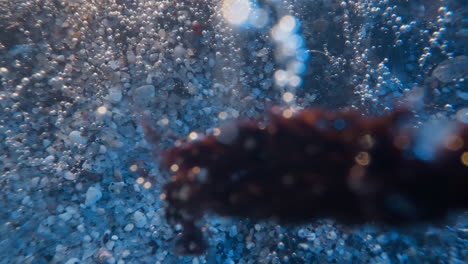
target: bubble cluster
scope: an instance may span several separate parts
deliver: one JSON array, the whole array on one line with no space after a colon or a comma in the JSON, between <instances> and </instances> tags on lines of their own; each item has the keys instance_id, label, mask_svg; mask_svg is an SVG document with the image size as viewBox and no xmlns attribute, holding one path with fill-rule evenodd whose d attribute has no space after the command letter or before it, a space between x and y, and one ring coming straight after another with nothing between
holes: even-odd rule
<instances>
[{"instance_id":1,"label":"bubble cluster","mask_svg":"<svg viewBox=\"0 0 468 264\"><path fill-rule=\"evenodd\" d=\"M319 4L302 2L295 6L303 27L310 29L303 32L308 50L321 51L312 53L304 79L305 87L313 87L320 92L304 90L301 95L318 94L317 102L326 106L331 101L338 106L350 104L369 112L378 112L393 107L398 98L405 98L411 90L423 88L425 101L431 101L431 105L426 105L425 111L435 112L449 101L462 105L464 101L457 91L466 86L464 78L457 78L444 83L436 82L431 74L437 65L465 53L462 38L454 37L463 35L463 29L460 22L462 12L457 16L453 10L463 10L459 1L438 4L415 1L404 3L400 1L339 1ZM452 70L456 69L456 65L451 65ZM300 12L305 9L309 11Z\"/></svg>"}]
</instances>

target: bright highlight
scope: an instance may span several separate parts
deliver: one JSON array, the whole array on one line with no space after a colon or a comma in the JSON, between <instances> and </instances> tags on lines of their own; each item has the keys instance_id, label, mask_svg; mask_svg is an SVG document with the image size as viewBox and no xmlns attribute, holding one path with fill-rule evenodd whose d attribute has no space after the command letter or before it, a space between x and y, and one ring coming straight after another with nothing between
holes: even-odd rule
<instances>
[{"instance_id":1,"label":"bright highlight","mask_svg":"<svg viewBox=\"0 0 468 264\"><path fill-rule=\"evenodd\" d=\"M224 0L223 3L222 8L222 12L224 17L230 24L239 25L247 21L252 10L252 6L250 1L248 0Z\"/></svg>"}]
</instances>

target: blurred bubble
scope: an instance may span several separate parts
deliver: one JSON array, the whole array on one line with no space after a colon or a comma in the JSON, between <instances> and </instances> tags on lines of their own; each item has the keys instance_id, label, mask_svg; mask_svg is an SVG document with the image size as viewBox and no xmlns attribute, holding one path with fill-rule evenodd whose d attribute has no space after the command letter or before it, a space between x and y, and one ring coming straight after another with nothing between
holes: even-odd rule
<instances>
[{"instance_id":1,"label":"blurred bubble","mask_svg":"<svg viewBox=\"0 0 468 264\"><path fill-rule=\"evenodd\" d=\"M289 77L288 81L288 85L291 87L296 88L302 85L302 78L296 75L293 75Z\"/></svg>"},{"instance_id":2,"label":"blurred bubble","mask_svg":"<svg viewBox=\"0 0 468 264\"><path fill-rule=\"evenodd\" d=\"M289 71L293 72L297 74L301 74L305 72L306 68L305 64L299 61L292 61L288 66L288 71Z\"/></svg>"},{"instance_id":3,"label":"blurred bubble","mask_svg":"<svg viewBox=\"0 0 468 264\"><path fill-rule=\"evenodd\" d=\"M98 113L102 115L106 113L107 112L107 108L104 106L102 106L98 108L97 111Z\"/></svg>"},{"instance_id":4,"label":"blurred bubble","mask_svg":"<svg viewBox=\"0 0 468 264\"><path fill-rule=\"evenodd\" d=\"M219 119L224 120L227 118L227 113L223 111L219 113L218 116Z\"/></svg>"},{"instance_id":5,"label":"blurred bubble","mask_svg":"<svg viewBox=\"0 0 468 264\"><path fill-rule=\"evenodd\" d=\"M288 73L286 71L282 70L277 70L274 75L275 81L277 85L282 86L286 85L286 84L288 80Z\"/></svg>"},{"instance_id":6,"label":"blurred bubble","mask_svg":"<svg viewBox=\"0 0 468 264\"><path fill-rule=\"evenodd\" d=\"M304 48L305 44L304 38L298 33L300 26L300 21L295 17L290 15L282 16L279 21L271 30L271 35L277 46L276 56L278 61L282 61L286 67L286 69L277 70L274 75L275 84L279 87L286 87L293 89L300 87L303 82L301 75L305 73L306 69L306 64L304 63L309 57L308 51Z\"/></svg>"},{"instance_id":7,"label":"blurred bubble","mask_svg":"<svg viewBox=\"0 0 468 264\"><path fill-rule=\"evenodd\" d=\"M144 188L147 189L151 188L152 185L151 182L145 182L144 184Z\"/></svg>"},{"instance_id":8,"label":"blurred bubble","mask_svg":"<svg viewBox=\"0 0 468 264\"><path fill-rule=\"evenodd\" d=\"M251 12L249 18L248 17L249 24L256 28L262 28L266 26L269 20L268 14L267 13L264 9L260 8L253 8Z\"/></svg>"},{"instance_id":9,"label":"blurred bubble","mask_svg":"<svg viewBox=\"0 0 468 264\"><path fill-rule=\"evenodd\" d=\"M288 103L292 101L294 97L294 94L290 93L292 92L287 92L285 93L284 93L282 97L283 101L284 101Z\"/></svg>"},{"instance_id":10,"label":"blurred bubble","mask_svg":"<svg viewBox=\"0 0 468 264\"><path fill-rule=\"evenodd\" d=\"M173 172L177 172L179 170L179 166L176 164L172 164L170 168L171 171Z\"/></svg>"},{"instance_id":11,"label":"blurred bubble","mask_svg":"<svg viewBox=\"0 0 468 264\"><path fill-rule=\"evenodd\" d=\"M196 140L198 138L198 134L195 132L191 132L188 136L189 139L192 140Z\"/></svg>"},{"instance_id":12,"label":"blurred bubble","mask_svg":"<svg viewBox=\"0 0 468 264\"><path fill-rule=\"evenodd\" d=\"M279 23L279 27L281 31L290 32L296 32L298 28L299 24L295 17L289 15L285 15L287 16L282 17Z\"/></svg>"},{"instance_id":13,"label":"blurred bubble","mask_svg":"<svg viewBox=\"0 0 468 264\"><path fill-rule=\"evenodd\" d=\"M252 8L252 3L248 0L224 0L223 3L222 8L222 12L224 17L230 24L239 25L247 21L251 12Z\"/></svg>"},{"instance_id":14,"label":"blurred bubble","mask_svg":"<svg viewBox=\"0 0 468 264\"><path fill-rule=\"evenodd\" d=\"M295 34L299 28L300 23L299 22L295 17L288 15L286 15L281 18L277 25L274 26L271 31L272 36L274 40L280 42L284 42L285 44L290 43L289 45L297 46L299 45L298 41L299 35Z\"/></svg>"},{"instance_id":15,"label":"blurred bubble","mask_svg":"<svg viewBox=\"0 0 468 264\"><path fill-rule=\"evenodd\" d=\"M132 164L134 165L131 165L129 169L131 169L129 170L133 172L137 171L138 167L136 164Z\"/></svg>"},{"instance_id":16,"label":"blurred bubble","mask_svg":"<svg viewBox=\"0 0 468 264\"><path fill-rule=\"evenodd\" d=\"M138 179L137 177L137 183L139 184L143 184L144 180L144 178L143 177L139 177Z\"/></svg>"},{"instance_id":17,"label":"blurred bubble","mask_svg":"<svg viewBox=\"0 0 468 264\"><path fill-rule=\"evenodd\" d=\"M414 153L417 158L423 161L431 161L435 159L437 151L446 142L447 138L454 134L455 128L454 124L446 121L441 121L425 124L418 132L418 134L415 140L416 141L413 150Z\"/></svg>"},{"instance_id":18,"label":"blurred bubble","mask_svg":"<svg viewBox=\"0 0 468 264\"><path fill-rule=\"evenodd\" d=\"M460 122L468 124L468 108L463 108L459 110L456 115L458 121L460 121Z\"/></svg>"},{"instance_id":19,"label":"blurred bubble","mask_svg":"<svg viewBox=\"0 0 468 264\"><path fill-rule=\"evenodd\" d=\"M468 167L468 152L464 152L461 156L460 158L462 163L466 166Z\"/></svg>"}]
</instances>

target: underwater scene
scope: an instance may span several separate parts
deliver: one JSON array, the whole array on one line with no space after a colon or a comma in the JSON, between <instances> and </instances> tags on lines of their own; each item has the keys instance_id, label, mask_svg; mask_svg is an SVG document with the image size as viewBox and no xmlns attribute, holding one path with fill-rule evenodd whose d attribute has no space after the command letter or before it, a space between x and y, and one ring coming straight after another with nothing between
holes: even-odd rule
<instances>
[{"instance_id":1,"label":"underwater scene","mask_svg":"<svg viewBox=\"0 0 468 264\"><path fill-rule=\"evenodd\" d=\"M49 0L0 0L0 264L91 263L212 264L405 263L468 263L468 29L468 2L464 0Z\"/></svg>"}]
</instances>

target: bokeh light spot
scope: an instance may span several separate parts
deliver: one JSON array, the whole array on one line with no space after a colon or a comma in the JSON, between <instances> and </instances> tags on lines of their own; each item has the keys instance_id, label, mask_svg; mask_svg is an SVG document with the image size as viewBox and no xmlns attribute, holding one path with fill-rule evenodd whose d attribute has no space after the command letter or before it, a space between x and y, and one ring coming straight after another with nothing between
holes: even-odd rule
<instances>
[{"instance_id":1,"label":"bokeh light spot","mask_svg":"<svg viewBox=\"0 0 468 264\"><path fill-rule=\"evenodd\" d=\"M179 170L179 166L176 164L172 164L170 168L172 172L177 172Z\"/></svg>"},{"instance_id":2,"label":"bokeh light spot","mask_svg":"<svg viewBox=\"0 0 468 264\"><path fill-rule=\"evenodd\" d=\"M464 165L468 167L468 152L464 152L461 156L461 161Z\"/></svg>"},{"instance_id":3,"label":"bokeh light spot","mask_svg":"<svg viewBox=\"0 0 468 264\"><path fill-rule=\"evenodd\" d=\"M137 180L138 185L139 184L143 184L144 180L144 178L143 177L139 177Z\"/></svg>"},{"instance_id":4,"label":"bokeh light spot","mask_svg":"<svg viewBox=\"0 0 468 264\"><path fill-rule=\"evenodd\" d=\"M369 165L370 161L370 156L368 152L359 152L355 157L355 159L356 163L362 166L365 166Z\"/></svg>"},{"instance_id":5,"label":"bokeh light spot","mask_svg":"<svg viewBox=\"0 0 468 264\"><path fill-rule=\"evenodd\" d=\"M293 111L292 109L286 109L282 112L282 116L287 119L291 118L292 117L294 112Z\"/></svg>"},{"instance_id":6,"label":"bokeh light spot","mask_svg":"<svg viewBox=\"0 0 468 264\"><path fill-rule=\"evenodd\" d=\"M468 108L463 108L459 110L456 115L457 120L463 123L464 123L468 124Z\"/></svg>"},{"instance_id":7,"label":"bokeh light spot","mask_svg":"<svg viewBox=\"0 0 468 264\"><path fill-rule=\"evenodd\" d=\"M98 108L97 111L98 113L102 115L106 113L107 112L107 108L104 106L102 106Z\"/></svg>"},{"instance_id":8,"label":"bokeh light spot","mask_svg":"<svg viewBox=\"0 0 468 264\"><path fill-rule=\"evenodd\" d=\"M287 93L284 93L282 97L283 101L285 101L287 103L291 102L293 100L294 96L295 95L290 92L285 92Z\"/></svg>"},{"instance_id":9,"label":"bokeh light spot","mask_svg":"<svg viewBox=\"0 0 468 264\"><path fill-rule=\"evenodd\" d=\"M220 112L218 115L218 118L222 120L225 120L227 117L227 113L223 111L224 112Z\"/></svg>"},{"instance_id":10,"label":"bokeh light spot","mask_svg":"<svg viewBox=\"0 0 468 264\"><path fill-rule=\"evenodd\" d=\"M132 164L134 165L131 165L129 169L131 169L129 170L133 172L137 171L138 167L136 164Z\"/></svg>"},{"instance_id":11,"label":"bokeh light spot","mask_svg":"<svg viewBox=\"0 0 468 264\"><path fill-rule=\"evenodd\" d=\"M222 12L224 17L230 24L239 25L243 23L248 19L251 12L252 8L251 2L248 0L224 0L223 3L222 8Z\"/></svg>"},{"instance_id":12,"label":"bokeh light spot","mask_svg":"<svg viewBox=\"0 0 468 264\"><path fill-rule=\"evenodd\" d=\"M192 132L188 134L190 135L187 137L191 140L196 140L198 138L198 134L196 132Z\"/></svg>"},{"instance_id":13,"label":"bokeh light spot","mask_svg":"<svg viewBox=\"0 0 468 264\"><path fill-rule=\"evenodd\" d=\"M449 136L446 141L445 144L445 145L448 150L455 151L459 150L463 147L464 143L462 138L458 136Z\"/></svg>"}]
</instances>

